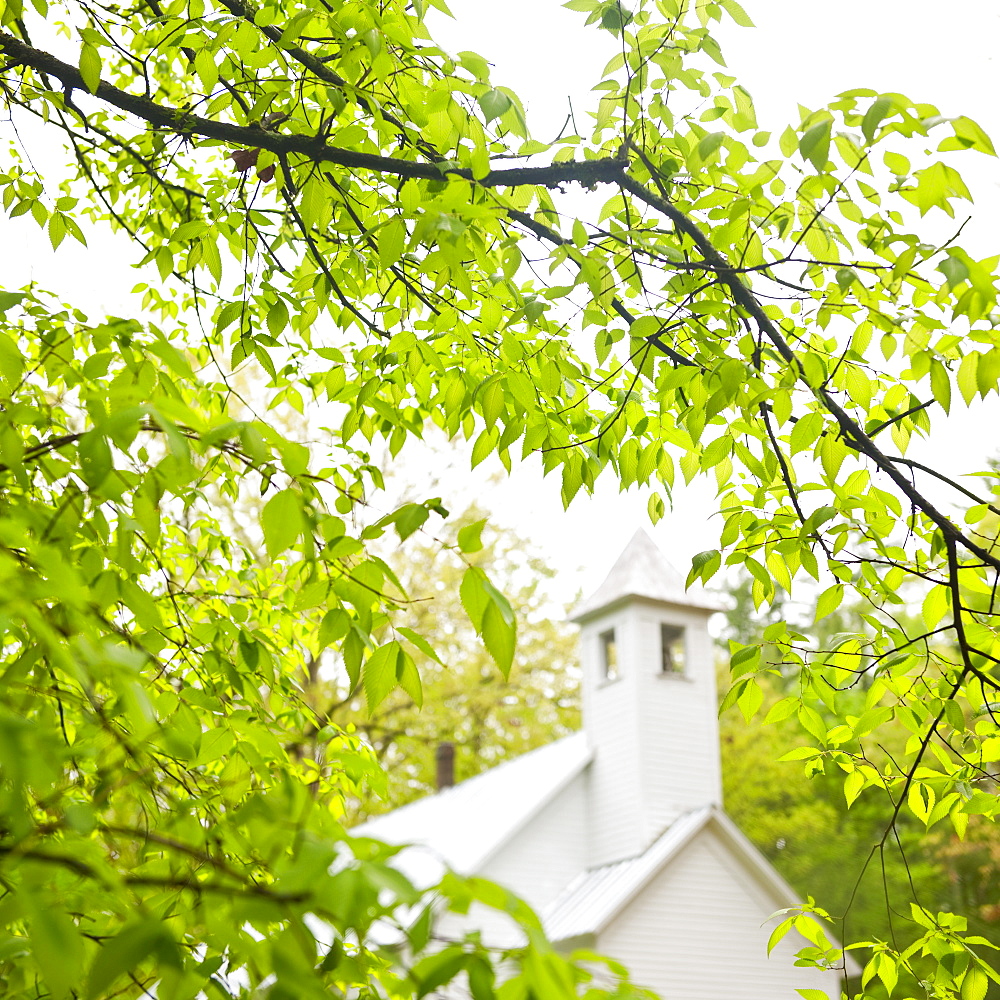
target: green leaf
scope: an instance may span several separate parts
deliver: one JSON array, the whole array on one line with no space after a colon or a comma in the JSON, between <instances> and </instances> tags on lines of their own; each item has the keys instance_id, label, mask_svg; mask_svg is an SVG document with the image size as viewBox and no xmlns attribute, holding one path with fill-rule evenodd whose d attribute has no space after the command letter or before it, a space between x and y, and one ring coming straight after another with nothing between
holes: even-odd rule
<instances>
[{"instance_id":1,"label":"green leaf","mask_svg":"<svg viewBox=\"0 0 1000 1000\"><path fill-rule=\"evenodd\" d=\"M91 430L84 434L78 442L78 452L81 476L90 490L95 490L103 484L108 477L113 466L111 449L104 434L96 430Z\"/></svg>"},{"instance_id":2,"label":"green leaf","mask_svg":"<svg viewBox=\"0 0 1000 1000\"><path fill-rule=\"evenodd\" d=\"M961 981L961 1000L985 1000L989 985L989 978L979 965L977 961L973 960Z\"/></svg>"},{"instance_id":3,"label":"green leaf","mask_svg":"<svg viewBox=\"0 0 1000 1000\"><path fill-rule=\"evenodd\" d=\"M460 590L461 600L470 620L482 638L488 652L506 677L511 667L516 643L516 623L514 613L507 599L491 584L483 571L478 567L471 567L464 573Z\"/></svg>"},{"instance_id":4,"label":"green leaf","mask_svg":"<svg viewBox=\"0 0 1000 1000\"><path fill-rule=\"evenodd\" d=\"M407 504L395 511L392 517L400 540L405 540L422 526L426 521L429 515L427 507L422 504Z\"/></svg>"},{"instance_id":5,"label":"green leaf","mask_svg":"<svg viewBox=\"0 0 1000 1000\"><path fill-rule=\"evenodd\" d=\"M222 281L222 263L216 236L210 233L201 238L198 244L201 248L202 260L217 283Z\"/></svg>"},{"instance_id":6,"label":"green leaf","mask_svg":"<svg viewBox=\"0 0 1000 1000\"><path fill-rule=\"evenodd\" d=\"M464 951L455 945L424 958L411 968L410 976L417 985L416 995L418 1000L452 981L466 966L468 959Z\"/></svg>"},{"instance_id":7,"label":"green leaf","mask_svg":"<svg viewBox=\"0 0 1000 1000\"><path fill-rule=\"evenodd\" d=\"M745 683L737 700L737 704L746 722L749 723L761 707L763 700L763 692L760 686L751 678Z\"/></svg>"},{"instance_id":8,"label":"green leaf","mask_svg":"<svg viewBox=\"0 0 1000 1000\"><path fill-rule=\"evenodd\" d=\"M969 275L968 269L964 262L955 256L947 256L937 267L946 277L949 290L965 281Z\"/></svg>"},{"instance_id":9,"label":"green leaf","mask_svg":"<svg viewBox=\"0 0 1000 1000\"><path fill-rule=\"evenodd\" d=\"M11 338L6 334L0 331L0 373L8 387L8 391L13 391L21 381L24 369L24 355Z\"/></svg>"},{"instance_id":10,"label":"green leaf","mask_svg":"<svg viewBox=\"0 0 1000 1000\"><path fill-rule=\"evenodd\" d=\"M219 73L213 53L209 48L201 48L195 53L194 68L206 92L211 93L218 82Z\"/></svg>"},{"instance_id":11,"label":"green leaf","mask_svg":"<svg viewBox=\"0 0 1000 1000\"><path fill-rule=\"evenodd\" d=\"M950 412L951 396L951 383L950 374L941 361L934 359L931 363L930 375L932 392L935 399L941 406L946 414Z\"/></svg>"},{"instance_id":12,"label":"green leaf","mask_svg":"<svg viewBox=\"0 0 1000 1000\"><path fill-rule=\"evenodd\" d=\"M504 608L496 602L490 602L485 609L482 624L482 636L485 647L496 663L505 679L509 676L516 645L516 627L504 612Z\"/></svg>"},{"instance_id":13,"label":"green leaf","mask_svg":"<svg viewBox=\"0 0 1000 1000\"><path fill-rule=\"evenodd\" d=\"M464 572L460 588L460 597L465 611L476 630L481 633L483 617L489 602L489 596L485 587L485 575L482 570L477 567L471 567Z\"/></svg>"},{"instance_id":14,"label":"green leaf","mask_svg":"<svg viewBox=\"0 0 1000 1000\"><path fill-rule=\"evenodd\" d=\"M91 94L96 94L100 83L102 68L102 62L99 51L96 46L85 42L82 47L79 62L79 70L85 87Z\"/></svg>"},{"instance_id":15,"label":"green leaf","mask_svg":"<svg viewBox=\"0 0 1000 1000\"><path fill-rule=\"evenodd\" d=\"M717 572L721 565L721 553L716 549L711 549L696 554L692 559L692 565L687 577L685 586L689 587L695 582L700 579L707 583L710 578Z\"/></svg>"},{"instance_id":16,"label":"green leaf","mask_svg":"<svg viewBox=\"0 0 1000 1000\"><path fill-rule=\"evenodd\" d=\"M411 698L415 706L420 709L423 705L423 693L420 675L412 659L404 650L397 661L396 673L398 684Z\"/></svg>"},{"instance_id":17,"label":"green leaf","mask_svg":"<svg viewBox=\"0 0 1000 1000\"><path fill-rule=\"evenodd\" d=\"M798 699L791 697L787 697L781 699L772 706L765 717L763 724L768 725L774 724L785 720L795 715L798 707Z\"/></svg>"},{"instance_id":18,"label":"green leaf","mask_svg":"<svg viewBox=\"0 0 1000 1000\"><path fill-rule=\"evenodd\" d=\"M148 348L151 353L161 358L175 373L189 378L194 374L186 357L157 330L158 335L155 341L148 344Z\"/></svg>"},{"instance_id":19,"label":"green leaf","mask_svg":"<svg viewBox=\"0 0 1000 1000\"><path fill-rule=\"evenodd\" d=\"M268 331L272 336L276 337L285 329L288 324L289 316L289 311L284 299L278 298L270 307L267 313L266 320L266 324Z\"/></svg>"},{"instance_id":20,"label":"green leaf","mask_svg":"<svg viewBox=\"0 0 1000 1000\"><path fill-rule=\"evenodd\" d=\"M425 655L439 664L444 665L443 662L427 640L426 638L408 627L400 625L396 627L396 631L408 640Z\"/></svg>"},{"instance_id":21,"label":"green leaf","mask_svg":"<svg viewBox=\"0 0 1000 1000\"><path fill-rule=\"evenodd\" d=\"M865 115L862 122L862 131L868 143L872 143L876 132L882 121L892 112L894 105L892 99L885 97L879 97L873 103Z\"/></svg>"},{"instance_id":22,"label":"green leaf","mask_svg":"<svg viewBox=\"0 0 1000 1000\"><path fill-rule=\"evenodd\" d=\"M937 207L953 218L954 212L949 200L957 197L972 199L968 189L958 172L941 162L937 162L926 168L915 172L917 183L915 188L904 189L901 194L918 207L921 215L925 214L932 208Z\"/></svg>"},{"instance_id":23,"label":"green leaf","mask_svg":"<svg viewBox=\"0 0 1000 1000\"><path fill-rule=\"evenodd\" d=\"M741 5L735 0L719 0L721 7L729 13L735 23L740 26L750 28L755 27L754 23Z\"/></svg>"},{"instance_id":24,"label":"green leaf","mask_svg":"<svg viewBox=\"0 0 1000 1000\"><path fill-rule=\"evenodd\" d=\"M647 512L650 519L651 523L655 524L662 519L666 511L666 507L663 499L658 492L653 492L650 496L647 502Z\"/></svg>"},{"instance_id":25,"label":"green leaf","mask_svg":"<svg viewBox=\"0 0 1000 1000\"><path fill-rule=\"evenodd\" d=\"M985 131L973 120L965 116L961 116L952 120L951 124L954 131L954 139L944 140L938 148L942 151L946 150L971 148L992 156L997 156L993 142Z\"/></svg>"},{"instance_id":26,"label":"green leaf","mask_svg":"<svg viewBox=\"0 0 1000 1000\"><path fill-rule=\"evenodd\" d=\"M769 937L767 948L767 954L770 955L774 948L788 933L792 928L794 924L794 917L790 917L779 923L773 930Z\"/></svg>"},{"instance_id":27,"label":"green leaf","mask_svg":"<svg viewBox=\"0 0 1000 1000\"><path fill-rule=\"evenodd\" d=\"M844 794L848 808L850 808L861 792L865 783L863 772L856 770L849 773L846 777L844 783Z\"/></svg>"},{"instance_id":28,"label":"green leaf","mask_svg":"<svg viewBox=\"0 0 1000 1000\"><path fill-rule=\"evenodd\" d=\"M469 959L467 974L469 986L473 1000L495 1000L496 995L494 990L495 976L493 966L485 957L478 955L472 955Z\"/></svg>"},{"instance_id":29,"label":"green leaf","mask_svg":"<svg viewBox=\"0 0 1000 1000\"><path fill-rule=\"evenodd\" d=\"M941 586L935 586L927 593L922 604L922 618L928 630L935 629L948 612L950 604L948 588Z\"/></svg>"},{"instance_id":30,"label":"green leaf","mask_svg":"<svg viewBox=\"0 0 1000 1000\"><path fill-rule=\"evenodd\" d=\"M829 158L829 152L831 132L831 122L827 120L811 127L800 138L798 146L800 155L814 166L817 172L823 171Z\"/></svg>"},{"instance_id":31,"label":"green leaf","mask_svg":"<svg viewBox=\"0 0 1000 1000\"><path fill-rule=\"evenodd\" d=\"M403 254L408 236L404 220L399 216L393 216L380 232L378 240L379 261L381 266L387 269L397 263Z\"/></svg>"},{"instance_id":32,"label":"green leaf","mask_svg":"<svg viewBox=\"0 0 1000 1000\"><path fill-rule=\"evenodd\" d=\"M817 600L814 621L817 622L833 612L839 607L843 600L844 588L842 584L835 584L822 592Z\"/></svg>"},{"instance_id":33,"label":"green leaf","mask_svg":"<svg viewBox=\"0 0 1000 1000\"><path fill-rule=\"evenodd\" d=\"M67 231L64 216L60 213L56 212L49 216L48 234L53 250L57 249L61 243Z\"/></svg>"},{"instance_id":34,"label":"green leaf","mask_svg":"<svg viewBox=\"0 0 1000 1000\"><path fill-rule=\"evenodd\" d=\"M398 671L403 653L398 641L392 640L378 647L365 662L362 677L369 713L374 712L398 683Z\"/></svg>"},{"instance_id":35,"label":"green leaf","mask_svg":"<svg viewBox=\"0 0 1000 1000\"><path fill-rule=\"evenodd\" d=\"M617 36L632 19L632 15L616 0L606 4L601 14L600 22L602 27Z\"/></svg>"},{"instance_id":36,"label":"green leaf","mask_svg":"<svg viewBox=\"0 0 1000 1000\"><path fill-rule=\"evenodd\" d=\"M458 53L459 60L462 66L467 70L480 82L488 82L490 74L490 69L488 61L482 56L472 51L467 50Z\"/></svg>"},{"instance_id":37,"label":"green leaf","mask_svg":"<svg viewBox=\"0 0 1000 1000\"><path fill-rule=\"evenodd\" d=\"M277 493L266 503L261 512L260 521L268 556L272 560L297 542L303 528L302 505L300 496L294 490L286 489Z\"/></svg>"},{"instance_id":38,"label":"green leaf","mask_svg":"<svg viewBox=\"0 0 1000 1000\"><path fill-rule=\"evenodd\" d=\"M465 553L474 553L482 550L483 546L481 535L483 529L487 522L485 518L464 526L458 531L457 538L457 543L460 550Z\"/></svg>"},{"instance_id":39,"label":"green leaf","mask_svg":"<svg viewBox=\"0 0 1000 1000\"><path fill-rule=\"evenodd\" d=\"M479 391L480 404L487 428L492 428L503 413L504 407L504 388L500 377L492 377Z\"/></svg>"},{"instance_id":40,"label":"green leaf","mask_svg":"<svg viewBox=\"0 0 1000 1000\"><path fill-rule=\"evenodd\" d=\"M90 1000L96 1000L107 995L109 990L120 976L134 971L149 958L154 960L153 968L161 972L168 968L180 970L183 966L179 948L164 924L153 918L128 926L116 935L103 942L91 966L87 981L86 997Z\"/></svg>"},{"instance_id":41,"label":"green leaf","mask_svg":"<svg viewBox=\"0 0 1000 1000\"><path fill-rule=\"evenodd\" d=\"M489 89L479 96L477 100L483 112L487 123L503 116L512 106L511 99L499 89Z\"/></svg>"},{"instance_id":42,"label":"green leaf","mask_svg":"<svg viewBox=\"0 0 1000 1000\"><path fill-rule=\"evenodd\" d=\"M4 314L14 306L19 304L25 299L25 293L17 292L0 291L0 315Z\"/></svg>"},{"instance_id":43,"label":"green leaf","mask_svg":"<svg viewBox=\"0 0 1000 1000\"><path fill-rule=\"evenodd\" d=\"M28 903L30 914L28 935L38 969L54 1000L67 1000L82 981L83 940L75 924L65 912L50 905L43 905L39 899Z\"/></svg>"},{"instance_id":44,"label":"green leaf","mask_svg":"<svg viewBox=\"0 0 1000 1000\"><path fill-rule=\"evenodd\" d=\"M321 621L317 635L317 643L321 649L329 646L346 636L351 626L351 617L343 608L335 608L325 613Z\"/></svg>"},{"instance_id":45,"label":"green leaf","mask_svg":"<svg viewBox=\"0 0 1000 1000\"><path fill-rule=\"evenodd\" d=\"M977 375L979 356L978 352L972 351L964 356L959 366L956 381L966 405L971 405L972 401L976 394L978 388Z\"/></svg>"},{"instance_id":46,"label":"green leaf","mask_svg":"<svg viewBox=\"0 0 1000 1000\"><path fill-rule=\"evenodd\" d=\"M312 178L304 185L299 205L299 211L304 224L308 228L318 226L324 219L328 210L328 196L321 182L316 178Z\"/></svg>"},{"instance_id":47,"label":"green leaf","mask_svg":"<svg viewBox=\"0 0 1000 1000\"><path fill-rule=\"evenodd\" d=\"M726 135L720 131L713 133L709 133L700 140L698 146L698 154L700 159L704 161L709 159L721 146Z\"/></svg>"}]
</instances>

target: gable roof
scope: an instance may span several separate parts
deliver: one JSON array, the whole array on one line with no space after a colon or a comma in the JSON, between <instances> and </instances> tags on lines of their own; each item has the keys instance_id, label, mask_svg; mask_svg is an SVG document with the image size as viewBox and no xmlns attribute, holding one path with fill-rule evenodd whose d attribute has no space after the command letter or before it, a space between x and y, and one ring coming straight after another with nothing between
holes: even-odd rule
<instances>
[{"instance_id":1,"label":"gable roof","mask_svg":"<svg viewBox=\"0 0 1000 1000\"><path fill-rule=\"evenodd\" d=\"M722 610L721 604L710 595L696 587L687 590L682 576L667 560L648 534L641 527L634 535L598 589L573 610L570 619L580 623L603 609L632 598L640 598L683 606L709 612Z\"/></svg>"},{"instance_id":2,"label":"gable roof","mask_svg":"<svg viewBox=\"0 0 1000 1000\"><path fill-rule=\"evenodd\" d=\"M351 835L377 838L388 843L409 845L397 858L398 867L419 886L426 887L440 879L446 867L464 874L474 874L542 808L553 799L593 758L584 733L580 731L500 764L457 785L415 801L354 828Z\"/></svg>"},{"instance_id":3,"label":"gable roof","mask_svg":"<svg viewBox=\"0 0 1000 1000\"><path fill-rule=\"evenodd\" d=\"M547 936L554 942L600 933L660 871L676 858L684 847L706 827L713 826L735 858L772 899L777 908L797 905L799 899L791 888L721 810L714 805L682 815L642 855L582 872L543 912L542 917Z\"/></svg>"}]
</instances>

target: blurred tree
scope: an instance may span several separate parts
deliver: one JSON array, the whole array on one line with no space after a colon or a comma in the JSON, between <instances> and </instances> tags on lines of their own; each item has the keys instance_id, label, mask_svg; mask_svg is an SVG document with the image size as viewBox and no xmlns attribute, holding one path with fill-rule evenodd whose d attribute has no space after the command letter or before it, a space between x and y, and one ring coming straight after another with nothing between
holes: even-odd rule
<instances>
[{"instance_id":1,"label":"blurred tree","mask_svg":"<svg viewBox=\"0 0 1000 1000\"><path fill-rule=\"evenodd\" d=\"M764 721L747 726L735 711L724 711L721 721L724 793L727 812L797 891L814 896L820 905L842 920L840 935L843 940L892 940L905 947L920 934L909 919L911 900L931 911L950 911L967 920L970 932L1000 946L1000 839L996 826L973 814L964 838L946 823L928 827L910 812L901 809L890 828L885 815L895 807L891 797L860 796L849 801L842 768L818 761L804 773L798 761L779 759L805 735L802 716L784 714L775 707L801 687L803 667L782 662L781 649L767 640L769 626L790 612L779 591L775 604L754 610L751 579L742 574L728 591L734 599L718 641L723 648L759 644L762 661L770 666L762 710ZM812 648L832 661L845 644L870 634L868 602L856 598L816 621L814 605L802 615ZM838 717L858 720L866 710L873 671L858 669L835 693L832 684L826 713L821 706L813 727L833 727ZM882 771L905 753L912 734L899 718L884 721L877 745L847 742L842 749ZM921 594L914 592L896 619L901 627L916 630L921 619ZM997 515L987 510L975 527L979 538L992 548L997 542ZM932 675L939 657L954 654L930 641L923 653L927 672ZM985 710L967 702L962 709L970 722ZM969 594L969 606L984 610L988 602L981 595ZM976 790L995 791L995 781L984 775ZM912 975L904 970L901 977L917 987Z\"/></svg>"},{"instance_id":2,"label":"blurred tree","mask_svg":"<svg viewBox=\"0 0 1000 1000\"><path fill-rule=\"evenodd\" d=\"M442 550L440 542L420 542L408 549L405 562L397 561L399 580L412 599L399 623L430 639L441 663L424 654L415 656L422 683L422 707L409 693L398 687L369 714L363 689L358 685L348 693L345 673L321 682L317 694L336 705L329 718L339 726L353 725L374 750L389 778L384 797L354 803L357 813L373 813L396 807L435 789L435 747L444 741L455 744L455 779L460 780L565 735L580 726L579 681L575 629L564 621L564 611L547 598L545 582L556 574L516 533L491 525L483 531L483 548L462 560ZM460 582L468 562L481 568L510 601L518 617L518 641L511 672L504 678L484 647L459 599ZM473 508L455 520L457 529L474 533L483 527L483 512Z\"/></svg>"},{"instance_id":3,"label":"blurred tree","mask_svg":"<svg viewBox=\"0 0 1000 1000\"><path fill-rule=\"evenodd\" d=\"M908 901L916 895L926 907L939 908L946 902L948 877L943 865L922 843L925 827L904 814L897 822L894 835L887 839L884 852L877 849L886 831L886 804L869 795L847 805L842 777L820 771L807 778L798 764L778 760L801 735L794 720L748 726L731 710L721 718L724 796L727 812L799 893L811 895L838 920L848 916L848 923L837 928L843 940L895 939L901 929L893 923L894 911L908 917ZM906 733L898 729L892 734L899 743L905 742ZM903 938L912 938L912 931L904 924ZM767 700L777 702L777 690Z\"/></svg>"}]
</instances>

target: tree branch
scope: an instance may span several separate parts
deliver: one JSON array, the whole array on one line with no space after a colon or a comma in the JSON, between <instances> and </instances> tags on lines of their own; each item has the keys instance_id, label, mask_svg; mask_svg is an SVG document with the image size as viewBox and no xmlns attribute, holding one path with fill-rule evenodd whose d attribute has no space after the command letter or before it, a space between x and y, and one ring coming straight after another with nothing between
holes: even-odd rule
<instances>
[{"instance_id":1,"label":"tree branch","mask_svg":"<svg viewBox=\"0 0 1000 1000\"><path fill-rule=\"evenodd\" d=\"M955 481L933 469L914 460L899 456L887 456L888 460L896 464L902 464L929 474L953 488L978 504L984 505L993 513L1000 514L1000 508L978 496Z\"/></svg>"},{"instance_id":2,"label":"tree branch","mask_svg":"<svg viewBox=\"0 0 1000 1000\"><path fill-rule=\"evenodd\" d=\"M896 469L891 459L883 453L858 424L822 386L814 386L807 379L795 354L781 333L767 315L751 291L732 270L723 256L688 216L669 202L650 191L622 170L618 182L622 188L668 217L676 227L693 241L707 261L714 265L721 281L729 288L736 303L751 316L785 362L794 367L799 378L837 421L846 445L871 459L879 469L889 477L910 502L936 524L946 539L959 543L993 568L1000 570L1000 557L993 555L966 536L953 522L916 489L914 485Z\"/></svg>"},{"instance_id":3,"label":"tree branch","mask_svg":"<svg viewBox=\"0 0 1000 1000\"><path fill-rule=\"evenodd\" d=\"M563 162L537 167L520 167L492 170L481 178L475 178L471 170L454 165L454 161L431 163L375 155L328 145L321 137L298 134L282 134L254 126L245 126L204 118L186 110L164 106L148 98L129 93L102 81L94 94L98 99L161 129L188 136L195 135L236 145L265 149L279 155L300 154L316 162L329 162L340 166L409 179L441 180L445 176L454 175L487 187L543 186L550 188L573 182L587 186L615 181L622 170L623 162L615 158ZM27 66L58 80L69 90L87 91L79 70L49 53L29 46L9 34L0 32L0 51L16 66Z\"/></svg>"}]
</instances>

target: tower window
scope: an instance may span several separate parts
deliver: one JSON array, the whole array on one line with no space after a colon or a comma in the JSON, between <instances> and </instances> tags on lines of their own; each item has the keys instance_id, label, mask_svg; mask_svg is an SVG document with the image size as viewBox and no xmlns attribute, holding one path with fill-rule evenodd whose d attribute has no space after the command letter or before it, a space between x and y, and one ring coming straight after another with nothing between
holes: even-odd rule
<instances>
[{"instance_id":1,"label":"tower window","mask_svg":"<svg viewBox=\"0 0 1000 1000\"><path fill-rule=\"evenodd\" d=\"M604 679L615 680L619 675L617 648L614 628L600 634L599 639L602 671Z\"/></svg>"},{"instance_id":2,"label":"tower window","mask_svg":"<svg viewBox=\"0 0 1000 1000\"><path fill-rule=\"evenodd\" d=\"M678 674L684 672L686 657L685 641L683 628L662 623L660 628L661 640L661 674Z\"/></svg>"}]
</instances>

